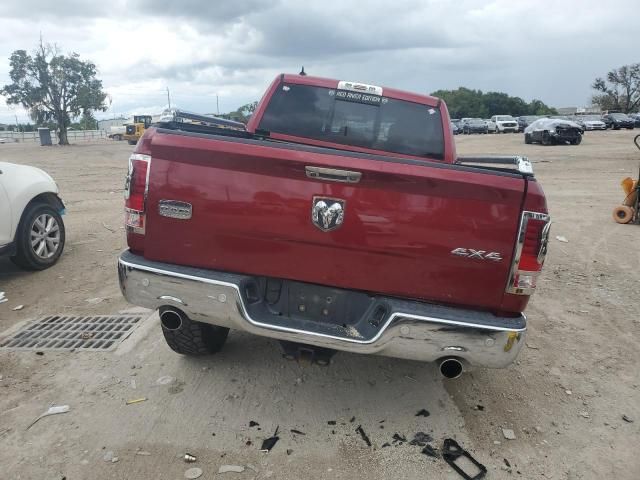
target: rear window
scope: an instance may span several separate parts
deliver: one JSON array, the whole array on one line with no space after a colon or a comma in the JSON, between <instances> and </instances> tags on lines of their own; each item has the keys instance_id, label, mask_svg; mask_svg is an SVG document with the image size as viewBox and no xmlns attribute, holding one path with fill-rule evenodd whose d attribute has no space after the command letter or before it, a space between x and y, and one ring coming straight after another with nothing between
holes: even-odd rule
<instances>
[{"instance_id":1,"label":"rear window","mask_svg":"<svg viewBox=\"0 0 640 480\"><path fill-rule=\"evenodd\" d=\"M425 105L389 98L321 87L291 84L282 84L274 94L262 118L259 129L284 134L341 144L380 150L388 152L442 159L444 154L444 141L441 116L439 110Z\"/></svg>"}]
</instances>

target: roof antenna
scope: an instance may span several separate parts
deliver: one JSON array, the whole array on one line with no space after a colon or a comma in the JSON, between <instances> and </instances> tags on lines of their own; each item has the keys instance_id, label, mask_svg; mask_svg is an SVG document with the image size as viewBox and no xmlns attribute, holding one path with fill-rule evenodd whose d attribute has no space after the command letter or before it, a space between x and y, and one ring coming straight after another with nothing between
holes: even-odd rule
<instances>
[{"instance_id":1,"label":"roof antenna","mask_svg":"<svg viewBox=\"0 0 640 480\"><path fill-rule=\"evenodd\" d=\"M307 75L305 71L304 70L304 66L302 66L302 68L300 72L299 73L300 76L305 76Z\"/></svg>"}]
</instances>

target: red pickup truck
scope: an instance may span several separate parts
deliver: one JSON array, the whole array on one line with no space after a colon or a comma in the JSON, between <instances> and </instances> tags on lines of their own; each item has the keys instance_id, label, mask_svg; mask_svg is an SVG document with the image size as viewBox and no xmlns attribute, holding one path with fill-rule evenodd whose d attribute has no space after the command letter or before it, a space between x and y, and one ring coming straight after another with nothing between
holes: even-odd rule
<instances>
[{"instance_id":1,"label":"red pickup truck","mask_svg":"<svg viewBox=\"0 0 640 480\"><path fill-rule=\"evenodd\" d=\"M177 112L146 131L130 157L125 196L128 249L120 256L118 268L121 291L130 303L159 310L163 333L170 347L178 353L196 355L219 351L232 328L280 340L287 356L308 352L322 364L337 350L439 362L442 375L455 378L468 366L503 368L515 359L524 342L526 327L525 309L546 255L550 221L543 192L526 157L457 157L446 104L437 98L378 86L306 76L282 74L271 84L247 125Z\"/></svg>"}]
</instances>

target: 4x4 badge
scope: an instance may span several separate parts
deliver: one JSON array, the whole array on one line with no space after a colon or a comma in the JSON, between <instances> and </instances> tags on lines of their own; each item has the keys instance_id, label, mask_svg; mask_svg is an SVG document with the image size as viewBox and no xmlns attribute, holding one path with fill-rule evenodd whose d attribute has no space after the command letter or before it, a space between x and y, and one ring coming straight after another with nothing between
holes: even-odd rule
<instances>
[{"instance_id":1,"label":"4x4 badge","mask_svg":"<svg viewBox=\"0 0 640 480\"><path fill-rule=\"evenodd\" d=\"M311 211L312 223L318 228L323 231L328 231L336 229L343 223L345 210L345 201L340 199L315 196L313 198Z\"/></svg>"},{"instance_id":2,"label":"4x4 badge","mask_svg":"<svg viewBox=\"0 0 640 480\"><path fill-rule=\"evenodd\" d=\"M502 255L498 252L489 252L482 250L478 250L467 248L457 248L453 250L452 249L451 254L458 256L472 259L489 260L493 261L498 262L502 260Z\"/></svg>"}]
</instances>

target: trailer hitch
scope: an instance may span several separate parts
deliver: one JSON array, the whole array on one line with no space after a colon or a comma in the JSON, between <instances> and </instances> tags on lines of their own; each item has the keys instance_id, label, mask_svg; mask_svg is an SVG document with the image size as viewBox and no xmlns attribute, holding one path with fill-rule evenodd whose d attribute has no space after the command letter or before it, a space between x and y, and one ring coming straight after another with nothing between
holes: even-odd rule
<instances>
[{"instance_id":1,"label":"trailer hitch","mask_svg":"<svg viewBox=\"0 0 640 480\"><path fill-rule=\"evenodd\" d=\"M281 340L279 342L282 348L284 358L290 360L296 360L300 362L307 362L311 364L315 363L321 366L329 366L331 358L336 352L336 350L288 341Z\"/></svg>"}]
</instances>

